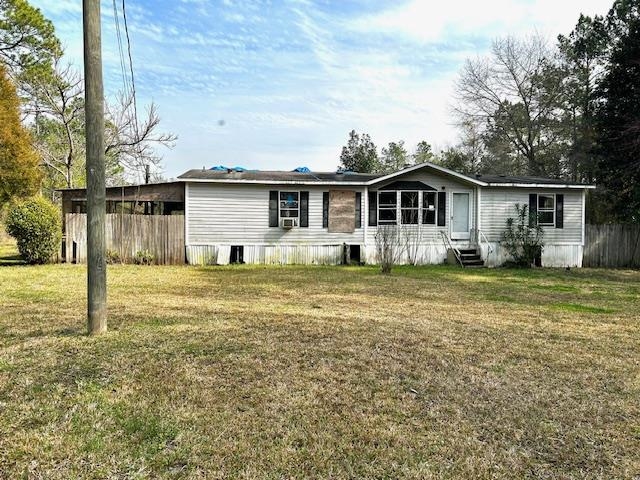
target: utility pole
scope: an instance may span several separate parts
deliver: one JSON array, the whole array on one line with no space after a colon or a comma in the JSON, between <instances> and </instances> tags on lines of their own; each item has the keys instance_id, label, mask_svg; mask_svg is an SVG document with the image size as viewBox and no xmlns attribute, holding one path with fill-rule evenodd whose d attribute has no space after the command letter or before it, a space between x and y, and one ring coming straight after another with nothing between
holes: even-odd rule
<instances>
[{"instance_id":1,"label":"utility pole","mask_svg":"<svg viewBox=\"0 0 640 480\"><path fill-rule=\"evenodd\" d=\"M149 164L145 164L145 184L149 184L150 182L150 166ZM144 214L147 215L149 214L150 203L149 201L145 201L144 206ZM153 213L153 209L151 206L152 210L152 214Z\"/></svg>"},{"instance_id":2,"label":"utility pole","mask_svg":"<svg viewBox=\"0 0 640 480\"><path fill-rule=\"evenodd\" d=\"M100 0L83 0L84 64L85 90L86 144L87 210L87 247L88 269L87 281L88 297L88 333L92 335L107 332L105 232L106 202L104 146L104 102L101 51L101 27Z\"/></svg>"}]
</instances>

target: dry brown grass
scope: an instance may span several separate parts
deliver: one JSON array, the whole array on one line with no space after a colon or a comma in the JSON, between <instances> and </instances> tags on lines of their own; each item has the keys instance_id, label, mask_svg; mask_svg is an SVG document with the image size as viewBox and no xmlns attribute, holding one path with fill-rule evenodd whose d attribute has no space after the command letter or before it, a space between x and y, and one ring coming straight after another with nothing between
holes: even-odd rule
<instances>
[{"instance_id":1,"label":"dry brown grass","mask_svg":"<svg viewBox=\"0 0 640 480\"><path fill-rule=\"evenodd\" d=\"M380 276L374 268L152 267L116 266L109 269L110 332L95 339L84 335L85 272L83 266L0 266L0 478L87 478L632 478L640 472L640 328L640 272L627 271L470 271L439 267L397 269L391 277Z\"/></svg>"}]
</instances>

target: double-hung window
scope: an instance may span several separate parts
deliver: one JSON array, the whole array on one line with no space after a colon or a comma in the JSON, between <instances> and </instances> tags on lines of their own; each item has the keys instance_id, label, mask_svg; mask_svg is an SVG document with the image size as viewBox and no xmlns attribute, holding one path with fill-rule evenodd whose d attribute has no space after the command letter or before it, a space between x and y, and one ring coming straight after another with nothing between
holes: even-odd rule
<instances>
[{"instance_id":1,"label":"double-hung window","mask_svg":"<svg viewBox=\"0 0 640 480\"><path fill-rule=\"evenodd\" d=\"M556 215L555 194L539 194L537 199L538 205L538 221L539 225L546 226L555 226L555 213Z\"/></svg>"},{"instance_id":2,"label":"double-hung window","mask_svg":"<svg viewBox=\"0 0 640 480\"><path fill-rule=\"evenodd\" d=\"M436 192L428 192L424 191L422 199L422 224L435 225L436 220L437 204L436 206L437 197Z\"/></svg>"},{"instance_id":3,"label":"double-hung window","mask_svg":"<svg viewBox=\"0 0 640 480\"><path fill-rule=\"evenodd\" d=\"M397 224L397 191L380 191L378 194L378 225L393 225Z\"/></svg>"},{"instance_id":4,"label":"double-hung window","mask_svg":"<svg viewBox=\"0 0 640 480\"><path fill-rule=\"evenodd\" d=\"M400 191L401 207L401 224L418 224L419 218L419 193L416 191Z\"/></svg>"},{"instance_id":5,"label":"double-hung window","mask_svg":"<svg viewBox=\"0 0 640 480\"><path fill-rule=\"evenodd\" d=\"M295 191L279 191L279 214L280 218L292 218L299 219L300 214L299 203L299 192Z\"/></svg>"}]
</instances>

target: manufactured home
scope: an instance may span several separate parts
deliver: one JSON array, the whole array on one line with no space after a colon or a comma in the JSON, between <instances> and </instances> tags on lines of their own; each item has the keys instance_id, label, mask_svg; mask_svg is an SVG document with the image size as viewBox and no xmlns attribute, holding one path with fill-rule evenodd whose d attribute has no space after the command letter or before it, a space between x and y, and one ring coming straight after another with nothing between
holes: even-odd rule
<instances>
[{"instance_id":1,"label":"manufactured home","mask_svg":"<svg viewBox=\"0 0 640 480\"><path fill-rule=\"evenodd\" d=\"M464 175L431 163L423 163L386 175L339 172L313 172L303 168L291 172L232 169L189 170L174 183L182 189L179 208L184 210L184 244L186 260L191 264L226 264L231 262L265 264L337 264L346 261L376 263L376 233L382 226L397 225L411 241L413 262L420 264L442 264L452 252L474 264L497 266L509 260L500 242L508 218L516 216L515 204L526 204L535 213L544 231L544 248L541 258L542 265L556 267L581 267L585 235L585 194L592 186L545 178L491 175ZM403 262L411 260L407 252Z\"/></svg>"}]
</instances>

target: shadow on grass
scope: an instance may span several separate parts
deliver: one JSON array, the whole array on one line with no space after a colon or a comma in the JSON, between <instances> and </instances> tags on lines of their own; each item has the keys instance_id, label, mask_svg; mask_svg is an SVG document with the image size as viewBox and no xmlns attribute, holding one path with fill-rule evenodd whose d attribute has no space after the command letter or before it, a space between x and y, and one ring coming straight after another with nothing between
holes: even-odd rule
<instances>
[{"instance_id":1,"label":"shadow on grass","mask_svg":"<svg viewBox=\"0 0 640 480\"><path fill-rule=\"evenodd\" d=\"M20 255L14 254L13 255L9 254L10 255L0 255L0 267L13 266L23 265L27 265Z\"/></svg>"},{"instance_id":2,"label":"shadow on grass","mask_svg":"<svg viewBox=\"0 0 640 480\"><path fill-rule=\"evenodd\" d=\"M7 266L26 265L26 263L19 254L15 242L9 238L4 236L2 232L3 227L0 224L0 267Z\"/></svg>"}]
</instances>

